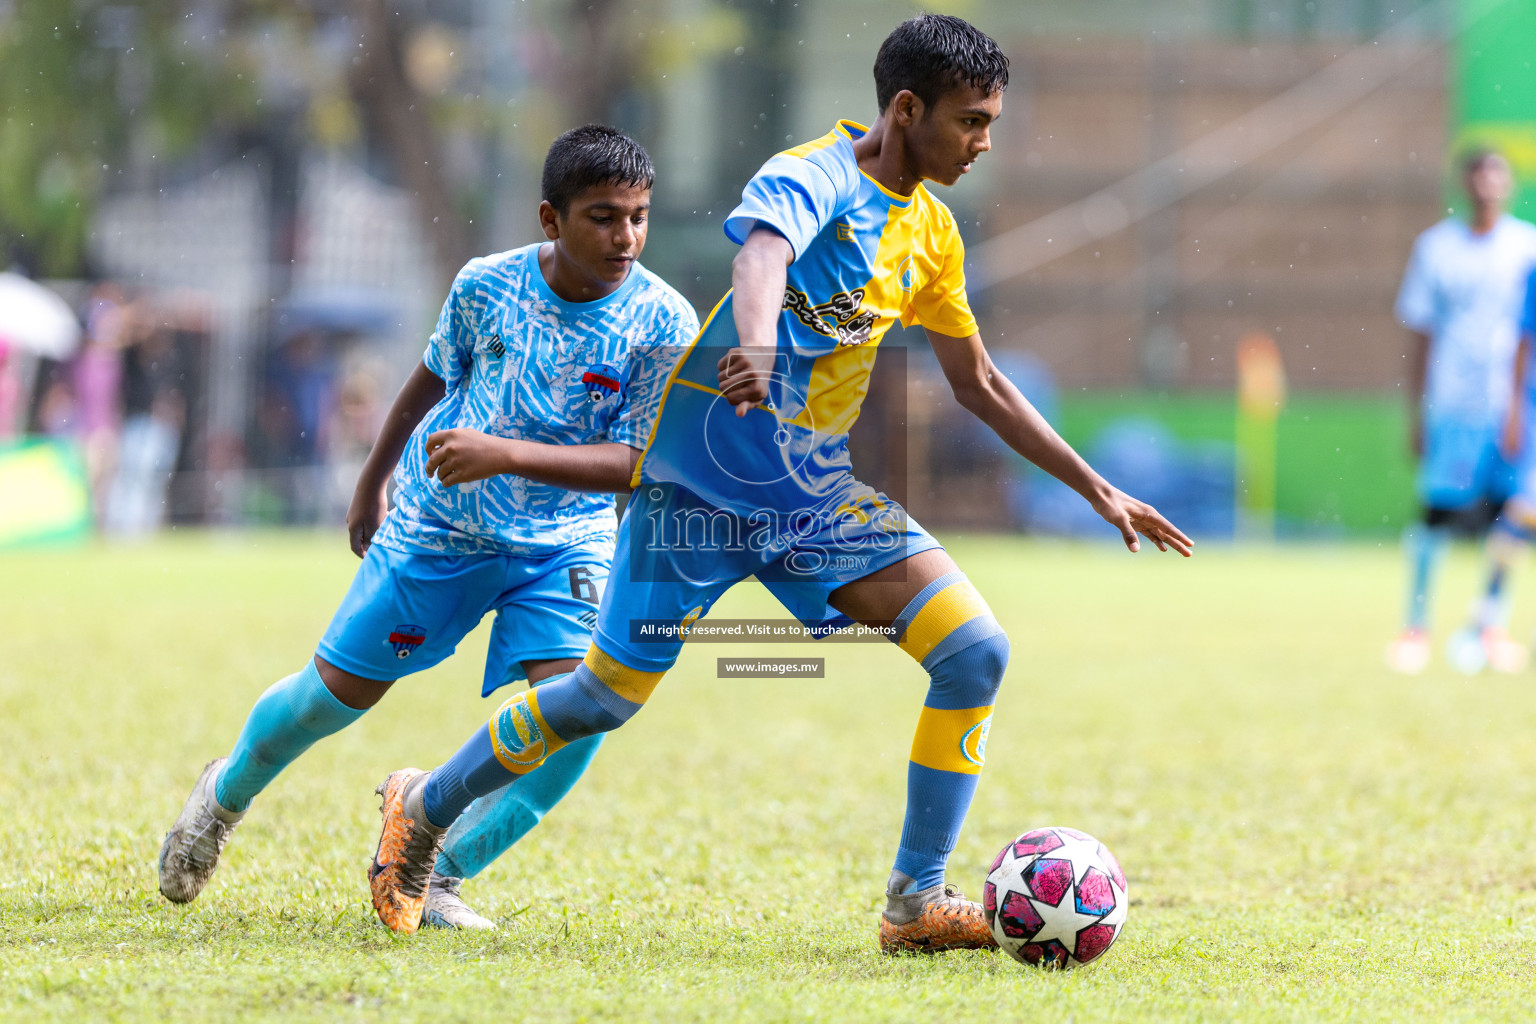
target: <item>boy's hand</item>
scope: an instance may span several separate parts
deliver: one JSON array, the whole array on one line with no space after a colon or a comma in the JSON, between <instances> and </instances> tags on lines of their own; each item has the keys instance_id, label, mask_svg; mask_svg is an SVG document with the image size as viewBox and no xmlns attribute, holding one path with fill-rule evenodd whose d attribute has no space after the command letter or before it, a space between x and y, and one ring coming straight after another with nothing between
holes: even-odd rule
<instances>
[{"instance_id":1,"label":"boy's hand","mask_svg":"<svg viewBox=\"0 0 1536 1024\"><path fill-rule=\"evenodd\" d=\"M1106 494L1092 502L1094 510L1108 522L1119 529L1126 545L1131 552L1139 552L1138 532L1148 537L1161 552L1171 548L1187 558L1192 554L1192 541L1151 506L1134 498L1110 486Z\"/></svg>"},{"instance_id":2,"label":"boy's hand","mask_svg":"<svg viewBox=\"0 0 1536 1024\"><path fill-rule=\"evenodd\" d=\"M768 384L776 362L776 349L765 347L738 347L730 350L717 364L720 390L724 396L735 408L736 415L741 418L754 406L765 401L769 394Z\"/></svg>"},{"instance_id":3,"label":"boy's hand","mask_svg":"<svg viewBox=\"0 0 1536 1024\"><path fill-rule=\"evenodd\" d=\"M511 439L495 437L470 428L456 428L431 433L424 442L428 456L426 472L429 479L435 475L443 486L453 486L516 471L510 448L518 442Z\"/></svg>"},{"instance_id":4,"label":"boy's hand","mask_svg":"<svg viewBox=\"0 0 1536 1024\"><path fill-rule=\"evenodd\" d=\"M385 485L374 486L360 479L346 515L346 522L351 550L360 558L364 557L373 536L382 523L387 513L387 490Z\"/></svg>"}]
</instances>

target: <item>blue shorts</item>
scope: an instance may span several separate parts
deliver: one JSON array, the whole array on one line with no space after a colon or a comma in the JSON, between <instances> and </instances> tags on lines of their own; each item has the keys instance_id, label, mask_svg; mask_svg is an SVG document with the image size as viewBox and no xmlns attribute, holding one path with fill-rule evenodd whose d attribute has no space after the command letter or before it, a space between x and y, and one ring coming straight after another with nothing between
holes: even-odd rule
<instances>
[{"instance_id":1,"label":"blue shorts","mask_svg":"<svg viewBox=\"0 0 1536 1024\"><path fill-rule=\"evenodd\" d=\"M591 631L609 572L613 549L609 537L597 537L541 558L525 558L491 552L471 554L411 554L372 544L317 650L320 656L337 667L363 678L388 681L429 668L449 657L460 641L490 612L496 612L485 667L482 695L526 677L523 662L584 656L590 643Z\"/></svg>"},{"instance_id":2,"label":"blue shorts","mask_svg":"<svg viewBox=\"0 0 1536 1024\"><path fill-rule=\"evenodd\" d=\"M1483 500L1499 505L1515 491L1517 470L1502 454L1499 447L1500 424L1496 423L1477 423L1441 420L1426 422L1424 454L1419 466L1417 488L1420 501L1428 508L1455 510Z\"/></svg>"},{"instance_id":3,"label":"blue shorts","mask_svg":"<svg viewBox=\"0 0 1536 1024\"><path fill-rule=\"evenodd\" d=\"M803 512L778 518L762 511L747 517L709 505L684 488L669 484L647 484L633 493L619 528L614 564L621 580L604 594L592 642L623 665L646 671L666 671L677 660L684 638L665 628L651 638L640 634L641 624L685 626L707 614L714 602L735 584L754 574L793 616L810 628L836 629L853 623L826 603L836 589L940 544L905 513L899 504L867 487L835 513L818 516Z\"/></svg>"}]
</instances>

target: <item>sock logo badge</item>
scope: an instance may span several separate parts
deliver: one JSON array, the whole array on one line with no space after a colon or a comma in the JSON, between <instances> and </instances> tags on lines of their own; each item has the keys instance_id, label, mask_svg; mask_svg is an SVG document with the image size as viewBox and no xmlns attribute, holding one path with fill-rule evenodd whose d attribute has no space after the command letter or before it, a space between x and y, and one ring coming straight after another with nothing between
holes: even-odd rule
<instances>
[{"instance_id":1,"label":"sock logo badge","mask_svg":"<svg viewBox=\"0 0 1536 1024\"><path fill-rule=\"evenodd\" d=\"M414 624L400 624L389 635L388 639L398 659L405 659L418 647L424 642L426 632L424 628Z\"/></svg>"},{"instance_id":2,"label":"sock logo badge","mask_svg":"<svg viewBox=\"0 0 1536 1024\"><path fill-rule=\"evenodd\" d=\"M506 766L537 766L547 754L548 745L528 703L528 692L516 695L504 703L493 718L490 732L495 754Z\"/></svg>"},{"instance_id":3,"label":"sock logo badge","mask_svg":"<svg viewBox=\"0 0 1536 1024\"><path fill-rule=\"evenodd\" d=\"M961 753L969 763L979 766L984 766L987 740L992 715L988 715L985 719L975 724L963 734L960 743Z\"/></svg>"}]
</instances>

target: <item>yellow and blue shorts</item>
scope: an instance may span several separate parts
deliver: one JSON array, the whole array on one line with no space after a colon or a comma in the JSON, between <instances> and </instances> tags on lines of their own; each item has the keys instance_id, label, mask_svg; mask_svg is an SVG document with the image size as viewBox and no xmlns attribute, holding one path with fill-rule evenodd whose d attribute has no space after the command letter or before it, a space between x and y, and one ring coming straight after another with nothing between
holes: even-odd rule
<instances>
[{"instance_id":1,"label":"yellow and blue shorts","mask_svg":"<svg viewBox=\"0 0 1536 1024\"><path fill-rule=\"evenodd\" d=\"M812 629L832 630L853 624L826 602L834 590L940 544L888 497L862 485L853 486L844 498L826 503L826 512L801 511L785 515L762 511L746 517L708 504L684 488L673 484L647 484L634 491L620 525L614 563L617 580L604 594L592 640L597 648L627 668L664 672L676 662L688 626L706 614L727 589L754 575L796 619Z\"/></svg>"}]
</instances>

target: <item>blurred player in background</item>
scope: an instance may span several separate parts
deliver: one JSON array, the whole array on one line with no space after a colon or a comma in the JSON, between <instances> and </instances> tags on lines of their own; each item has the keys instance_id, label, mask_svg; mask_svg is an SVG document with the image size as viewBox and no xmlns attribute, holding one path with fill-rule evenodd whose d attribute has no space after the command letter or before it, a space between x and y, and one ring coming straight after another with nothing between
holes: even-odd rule
<instances>
[{"instance_id":1,"label":"blurred player in background","mask_svg":"<svg viewBox=\"0 0 1536 1024\"><path fill-rule=\"evenodd\" d=\"M1430 658L1429 593L1443 549L1453 533L1481 537L1498 518L1515 485L1515 469L1501 445L1511 411L1519 327L1527 280L1536 262L1536 227L1503 212L1514 185L1509 164L1499 153L1480 148L1462 161L1462 179L1471 207L1469 218L1448 217L1421 234L1415 243L1396 304L1397 317L1410 332L1409 389L1412 451L1419 461L1417 492L1423 511L1422 521L1406 533L1410 583L1405 626L1385 651L1388 665L1400 673L1421 673ZM1525 531L1506 520L1494 534L1488 550L1493 567L1487 592L1474 606L1470 623L1454 635L1446 650L1450 661L1462 671L1476 672L1486 665L1505 672L1523 669L1528 652L1507 635L1506 571Z\"/></svg>"},{"instance_id":2,"label":"blurred player in background","mask_svg":"<svg viewBox=\"0 0 1536 1024\"><path fill-rule=\"evenodd\" d=\"M698 318L684 298L636 262L645 243L654 169L641 146L612 129L586 125L555 140L545 160L539 216L548 242L472 261L458 274L421 362L401 389L364 467L347 518L352 548L364 561L313 658L258 699L230 754L208 764L161 849L160 892L178 904L193 900L210 878L225 844L256 795L312 744L354 722L400 678L446 659L485 615L495 612L482 693L527 677L531 685L571 670L586 651L614 549L614 492L627 489L635 460L648 434L672 354L697 334ZM561 749L534 786L486 794L458 823L425 895L427 923L445 927L494 928L462 902L459 886L534 826L580 777L598 748L595 735ZM387 514L386 484L393 470L396 507Z\"/></svg>"},{"instance_id":3,"label":"blurred player in background","mask_svg":"<svg viewBox=\"0 0 1536 1024\"><path fill-rule=\"evenodd\" d=\"M1523 556L1536 534L1536 380L1531 364L1536 355L1536 269L1527 280L1510 399L1500 443L1503 456L1514 465L1515 482L1512 494L1491 530L1487 546L1487 581L1475 628L1481 623L1488 623L1498 641L1473 645L1469 635L1463 641L1469 668L1475 664L1479 651L1496 670L1514 672L1526 667L1530 652L1507 637L1508 603L1508 576L1516 560Z\"/></svg>"},{"instance_id":4,"label":"blurred player in background","mask_svg":"<svg viewBox=\"0 0 1536 1024\"><path fill-rule=\"evenodd\" d=\"M419 894L447 829L478 793L537 780L543 763L578 738L618 728L637 712L678 657L688 628L734 584L754 574L807 627L860 623L885 629L931 678L907 766L907 806L878 932L883 951L928 951L995 946L981 908L945 883L945 872L984 763L988 725L1010 651L1007 638L985 601L940 545L893 501L853 476L846 438L867 391L879 340L895 321L922 325L957 400L1021 454L1071 486L1138 551L1138 530L1159 548L1189 554L1189 540L1153 509L1114 488L1078 457L990 362L966 297L961 239L953 215L922 183L953 185L987 149L1008 79L1008 60L992 39L955 16L923 15L900 24L880 47L874 70L879 115L871 128L841 120L827 135L771 158L748 183L724 230L741 248L733 263L733 287L672 373L619 534L615 580L604 596L590 651L573 673L506 702L451 760L431 773L401 769L382 785L384 826L370 876L376 912L395 931L414 931L421 913ZM667 627L658 643L640 632L647 622Z\"/></svg>"}]
</instances>

